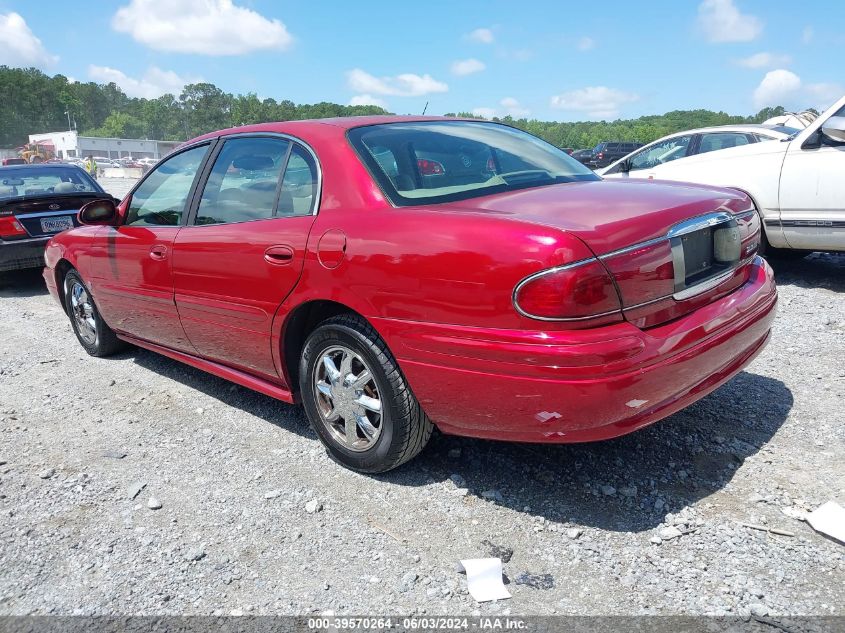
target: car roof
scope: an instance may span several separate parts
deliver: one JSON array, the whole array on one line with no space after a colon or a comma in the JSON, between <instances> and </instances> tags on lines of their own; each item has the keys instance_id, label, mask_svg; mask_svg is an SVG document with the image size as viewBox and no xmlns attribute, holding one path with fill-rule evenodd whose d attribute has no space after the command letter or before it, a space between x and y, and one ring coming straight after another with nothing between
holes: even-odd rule
<instances>
[{"instance_id":1,"label":"car roof","mask_svg":"<svg viewBox=\"0 0 845 633\"><path fill-rule=\"evenodd\" d=\"M325 126L331 126L343 131L359 127L383 124L416 122L445 121L451 122L460 121L469 121L485 123L496 123L481 119L435 116L387 115L340 117L265 123L241 126L208 133L186 142L184 146L200 141L227 135L251 133L273 132L305 137L310 133L317 132L321 129L325 130Z\"/></svg>"},{"instance_id":2,"label":"car roof","mask_svg":"<svg viewBox=\"0 0 845 633\"><path fill-rule=\"evenodd\" d=\"M660 138L668 138L688 134L694 134L720 132L748 132L750 133L764 131L785 137L790 135L777 129L778 126L759 124L728 124L730 125L712 126L682 131L666 135Z\"/></svg>"}]
</instances>

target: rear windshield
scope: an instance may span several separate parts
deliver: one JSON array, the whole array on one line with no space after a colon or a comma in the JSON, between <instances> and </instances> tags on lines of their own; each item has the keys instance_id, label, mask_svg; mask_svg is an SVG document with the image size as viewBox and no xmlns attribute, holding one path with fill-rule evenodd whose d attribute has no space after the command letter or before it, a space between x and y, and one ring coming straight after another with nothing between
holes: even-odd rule
<instances>
[{"instance_id":1,"label":"rear windshield","mask_svg":"<svg viewBox=\"0 0 845 633\"><path fill-rule=\"evenodd\" d=\"M15 198L23 198L28 199L85 193L102 193L102 189L83 171L77 168L60 166L39 166L37 167L10 167L0 169L0 201Z\"/></svg>"},{"instance_id":2,"label":"rear windshield","mask_svg":"<svg viewBox=\"0 0 845 633\"><path fill-rule=\"evenodd\" d=\"M529 134L501 124L465 121L430 121L385 124L355 128L348 132L350 141L387 196L398 206L448 202L525 188L578 181L599 179L593 172L561 150Z\"/></svg>"}]
</instances>

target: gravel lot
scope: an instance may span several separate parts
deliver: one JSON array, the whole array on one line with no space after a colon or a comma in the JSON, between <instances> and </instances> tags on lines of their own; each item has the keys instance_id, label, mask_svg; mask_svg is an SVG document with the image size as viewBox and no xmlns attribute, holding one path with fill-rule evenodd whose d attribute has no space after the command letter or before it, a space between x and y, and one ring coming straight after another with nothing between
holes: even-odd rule
<instances>
[{"instance_id":1,"label":"gravel lot","mask_svg":"<svg viewBox=\"0 0 845 633\"><path fill-rule=\"evenodd\" d=\"M127 194L137 181L136 179L112 178L106 178L102 177L98 179L99 184L109 193L115 197L122 198Z\"/></svg>"},{"instance_id":2,"label":"gravel lot","mask_svg":"<svg viewBox=\"0 0 845 633\"><path fill-rule=\"evenodd\" d=\"M746 371L703 401L655 426L618 440L588 445L558 446L518 445L436 436L422 456L397 471L373 478L346 471L329 460L299 410L146 351L134 350L111 359L91 359L79 346L63 313L46 293L37 271L0 280L0 317L5 327L0 343L0 614L306 614L330 611L339 614L668 614L845 615L845 546L821 536L796 516L831 499L845 504L845 256L815 255L777 267L782 301L772 343ZM499 554L513 550L505 569L513 599L479 605L466 593L466 579L455 571L458 559ZM781 536L741 526L739 521L786 530L795 536Z\"/></svg>"}]
</instances>

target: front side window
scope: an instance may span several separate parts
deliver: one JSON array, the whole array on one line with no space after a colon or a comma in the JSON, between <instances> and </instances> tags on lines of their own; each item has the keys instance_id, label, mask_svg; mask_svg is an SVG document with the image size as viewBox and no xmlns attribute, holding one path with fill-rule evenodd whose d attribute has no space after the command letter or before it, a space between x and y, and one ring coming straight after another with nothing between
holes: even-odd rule
<instances>
[{"instance_id":1,"label":"front side window","mask_svg":"<svg viewBox=\"0 0 845 633\"><path fill-rule=\"evenodd\" d=\"M159 164L138 187L132 194L125 225L170 226L178 226L184 213L193 184L208 149L208 145L202 145L180 153Z\"/></svg>"},{"instance_id":2,"label":"front side window","mask_svg":"<svg viewBox=\"0 0 845 633\"><path fill-rule=\"evenodd\" d=\"M389 199L398 206L448 202L524 188L579 181L599 179L593 172L561 150L529 134L501 124L461 121L434 121L384 124L355 128L348 132L349 140Z\"/></svg>"},{"instance_id":3,"label":"front side window","mask_svg":"<svg viewBox=\"0 0 845 633\"><path fill-rule=\"evenodd\" d=\"M631 171L652 168L665 163L685 157L692 137L689 135L667 139L648 147L631 157L629 167Z\"/></svg>"},{"instance_id":4,"label":"front side window","mask_svg":"<svg viewBox=\"0 0 845 633\"><path fill-rule=\"evenodd\" d=\"M731 148L749 144L749 140L746 134L742 133L708 133L702 135L699 147L699 154Z\"/></svg>"},{"instance_id":5,"label":"front side window","mask_svg":"<svg viewBox=\"0 0 845 633\"><path fill-rule=\"evenodd\" d=\"M195 223L201 225L241 222L274 217L279 195L279 178L285 166L291 146L290 140L266 137L241 137L227 140L215 161L201 198Z\"/></svg>"}]
</instances>

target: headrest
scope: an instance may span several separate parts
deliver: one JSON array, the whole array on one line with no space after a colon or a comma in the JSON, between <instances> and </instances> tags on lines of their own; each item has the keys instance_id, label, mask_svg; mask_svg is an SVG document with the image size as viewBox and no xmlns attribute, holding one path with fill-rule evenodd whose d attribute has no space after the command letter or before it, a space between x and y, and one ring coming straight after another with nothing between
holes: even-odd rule
<instances>
[{"instance_id":1,"label":"headrest","mask_svg":"<svg viewBox=\"0 0 845 633\"><path fill-rule=\"evenodd\" d=\"M233 167L240 169L251 171L271 170L274 166L274 162L269 156L243 156L233 160Z\"/></svg>"}]
</instances>

